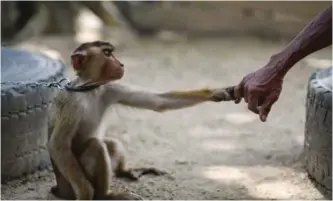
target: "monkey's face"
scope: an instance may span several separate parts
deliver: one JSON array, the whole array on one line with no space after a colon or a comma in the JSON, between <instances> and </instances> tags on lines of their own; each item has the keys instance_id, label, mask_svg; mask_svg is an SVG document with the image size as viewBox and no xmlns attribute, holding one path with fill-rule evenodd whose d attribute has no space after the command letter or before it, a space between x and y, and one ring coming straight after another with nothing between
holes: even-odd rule
<instances>
[{"instance_id":1,"label":"monkey's face","mask_svg":"<svg viewBox=\"0 0 333 201\"><path fill-rule=\"evenodd\" d=\"M71 57L73 68L77 71L79 76L84 79L89 79L96 82L99 81L105 82L117 80L122 78L124 74L124 66L114 55L114 47L110 43L98 41L89 43L85 43L78 47L74 52Z\"/></svg>"}]
</instances>

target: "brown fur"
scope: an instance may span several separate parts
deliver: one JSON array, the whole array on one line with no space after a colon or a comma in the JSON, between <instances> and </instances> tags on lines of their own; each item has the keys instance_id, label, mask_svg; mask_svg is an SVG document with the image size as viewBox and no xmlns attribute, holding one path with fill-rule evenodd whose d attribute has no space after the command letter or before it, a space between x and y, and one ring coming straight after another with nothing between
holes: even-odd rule
<instances>
[{"instance_id":1,"label":"brown fur","mask_svg":"<svg viewBox=\"0 0 333 201\"><path fill-rule=\"evenodd\" d=\"M114 81L121 79L124 73L123 65L111 54L114 48L111 44L100 41L96 41L91 43L85 43L79 46L74 52L82 57L80 65L75 67L78 77L72 82L78 85L87 84L102 84L99 88L86 92L75 92L61 91L55 99L55 114L52 119L51 131L48 146L55 175L57 184L51 191L60 198L69 199L142 199L140 196L128 193L116 193L110 192L109 188L112 176L122 177L132 180L136 180L142 175L147 174L162 175L166 173L153 168L146 168L128 169L126 168L124 151L120 143L112 139L106 138L104 133L98 132L101 120L105 110L112 104L120 104L133 107L147 109L159 112L168 110L179 109L192 106L208 101L216 102L233 100L233 95L230 90L232 88L208 89L203 89L184 91L173 91L165 93L153 93L145 91L134 90L126 86L115 83Z\"/></svg>"}]
</instances>

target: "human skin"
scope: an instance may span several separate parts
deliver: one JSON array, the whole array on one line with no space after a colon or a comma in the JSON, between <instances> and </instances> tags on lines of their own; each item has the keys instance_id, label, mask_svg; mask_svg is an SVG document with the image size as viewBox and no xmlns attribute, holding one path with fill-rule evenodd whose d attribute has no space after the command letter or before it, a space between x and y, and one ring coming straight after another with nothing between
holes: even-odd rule
<instances>
[{"instance_id":1,"label":"human skin","mask_svg":"<svg viewBox=\"0 0 333 201\"><path fill-rule=\"evenodd\" d=\"M268 114L271 110L272 106L278 99L282 90L283 80L288 71L298 62L305 57L332 44L332 6L329 7L314 17L297 35L286 47L279 52L273 55L268 62L268 63L259 69L245 76L242 80L235 88L235 96L237 105L243 97L248 106L248 109L257 114L262 122L266 122Z\"/></svg>"}]
</instances>

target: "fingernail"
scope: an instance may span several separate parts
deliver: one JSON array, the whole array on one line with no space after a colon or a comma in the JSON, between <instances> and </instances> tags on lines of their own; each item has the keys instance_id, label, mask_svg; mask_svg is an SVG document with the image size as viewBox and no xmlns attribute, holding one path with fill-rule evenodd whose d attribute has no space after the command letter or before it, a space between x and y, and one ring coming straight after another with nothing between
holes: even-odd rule
<instances>
[{"instance_id":1,"label":"fingernail","mask_svg":"<svg viewBox=\"0 0 333 201\"><path fill-rule=\"evenodd\" d=\"M265 122L267 118L267 116L262 116L260 117L263 123L264 122Z\"/></svg>"}]
</instances>

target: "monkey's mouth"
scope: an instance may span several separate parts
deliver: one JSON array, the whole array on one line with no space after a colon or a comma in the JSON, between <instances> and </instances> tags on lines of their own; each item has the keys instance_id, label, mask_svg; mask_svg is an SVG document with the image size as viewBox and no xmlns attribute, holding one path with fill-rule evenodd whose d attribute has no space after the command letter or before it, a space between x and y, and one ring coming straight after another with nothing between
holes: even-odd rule
<instances>
[{"instance_id":1,"label":"monkey's mouth","mask_svg":"<svg viewBox=\"0 0 333 201\"><path fill-rule=\"evenodd\" d=\"M85 56L81 54L73 54L71 57L73 67L76 69L79 68L83 61Z\"/></svg>"}]
</instances>

